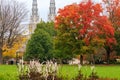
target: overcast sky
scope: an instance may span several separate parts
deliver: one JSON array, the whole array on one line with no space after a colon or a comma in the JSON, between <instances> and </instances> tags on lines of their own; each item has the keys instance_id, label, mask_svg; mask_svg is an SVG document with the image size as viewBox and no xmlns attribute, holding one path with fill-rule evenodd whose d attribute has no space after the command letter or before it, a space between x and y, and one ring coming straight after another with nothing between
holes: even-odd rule
<instances>
[{"instance_id":1,"label":"overcast sky","mask_svg":"<svg viewBox=\"0 0 120 80\"><path fill-rule=\"evenodd\" d=\"M47 20L49 11L50 0L37 0L38 4L38 9L40 18L42 18L45 22ZM55 0L56 4L56 13L60 7L61 8L62 8L66 5L68 5L72 3L78 3L82 0ZM20 2L26 3L25 4L29 11L28 18L28 20L31 14L32 2L34 0L17 0ZM102 0L95 0L93 1L99 2Z\"/></svg>"}]
</instances>

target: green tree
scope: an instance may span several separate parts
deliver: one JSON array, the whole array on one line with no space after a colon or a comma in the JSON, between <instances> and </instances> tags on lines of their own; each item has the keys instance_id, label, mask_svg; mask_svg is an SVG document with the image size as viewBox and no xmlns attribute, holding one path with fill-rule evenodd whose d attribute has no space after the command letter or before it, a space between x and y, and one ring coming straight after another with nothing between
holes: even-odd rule
<instances>
[{"instance_id":1,"label":"green tree","mask_svg":"<svg viewBox=\"0 0 120 80\"><path fill-rule=\"evenodd\" d=\"M84 44L82 40L78 40L78 36L77 38L78 34L78 29L74 28L72 28L66 29L62 27L63 28L59 28L57 35L55 39L55 47L56 51L54 55L56 56L54 57L58 57L56 58L63 60L61 61L66 62L76 56L76 54L80 54L81 49L80 51L80 49L83 44Z\"/></svg>"},{"instance_id":2,"label":"green tree","mask_svg":"<svg viewBox=\"0 0 120 80\"><path fill-rule=\"evenodd\" d=\"M115 35L116 40L117 42L117 46L116 44L115 49L116 51L118 56L120 56L120 32L117 32L116 30Z\"/></svg>"},{"instance_id":3,"label":"green tree","mask_svg":"<svg viewBox=\"0 0 120 80\"><path fill-rule=\"evenodd\" d=\"M40 29L42 29L49 33L51 37L57 36L55 35L57 34L54 28L54 22L47 22L41 21L41 22L37 24L37 29L35 30Z\"/></svg>"},{"instance_id":4,"label":"green tree","mask_svg":"<svg viewBox=\"0 0 120 80\"><path fill-rule=\"evenodd\" d=\"M37 28L34 33L31 37L31 38L28 42L25 55L24 55L26 60L35 59L40 59L40 61L43 61L51 58L52 55L51 54L52 48L53 50L53 45L52 38L48 32L47 32L43 29L41 29L37 27ZM44 24L46 24L45 22ZM44 26L43 24L42 26Z\"/></svg>"}]
</instances>

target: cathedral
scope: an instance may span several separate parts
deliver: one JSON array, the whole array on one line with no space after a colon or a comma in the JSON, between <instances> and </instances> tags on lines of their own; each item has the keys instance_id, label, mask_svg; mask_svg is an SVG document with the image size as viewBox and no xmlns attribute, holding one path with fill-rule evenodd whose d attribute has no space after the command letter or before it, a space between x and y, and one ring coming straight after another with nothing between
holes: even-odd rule
<instances>
[{"instance_id":1,"label":"cathedral","mask_svg":"<svg viewBox=\"0 0 120 80\"><path fill-rule=\"evenodd\" d=\"M48 17L48 21L54 21L54 19L56 15L56 9L55 4L55 0L50 0L50 4Z\"/></svg>"},{"instance_id":2,"label":"cathedral","mask_svg":"<svg viewBox=\"0 0 120 80\"><path fill-rule=\"evenodd\" d=\"M31 35L34 31L36 29L36 25L39 21L40 23L40 18L38 14L38 11L37 0L33 0L32 7L32 14L30 18L29 29L29 35ZM49 12L48 17L48 21L54 21L54 19L56 15L56 9L55 4L55 0L50 0Z\"/></svg>"},{"instance_id":3,"label":"cathedral","mask_svg":"<svg viewBox=\"0 0 120 80\"><path fill-rule=\"evenodd\" d=\"M31 35L32 33L33 35L35 28L36 30L36 24L40 22L41 20L38 13L38 7L37 0L33 0L32 5L32 10L31 8L32 12L32 13L30 17L30 22L27 24L21 24L20 26L25 29L23 33L22 32L23 37L27 38L27 40L23 45L18 51L20 53L24 53L24 52L26 48L27 41L30 39ZM54 21L54 19L56 15L56 9L55 4L55 0L50 0L49 12L48 17L48 21L51 22L49 21Z\"/></svg>"},{"instance_id":4,"label":"cathedral","mask_svg":"<svg viewBox=\"0 0 120 80\"><path fill-rule=\"evenodd\" d=\"M38 13L38 11L37 0L33 0L32 7L32 13L31 18L30 18L32 23L38 23L40 20ZM55 0L50 0L49 12L48 17L48 21L54 21L54 17L56 16L56 9L55 4Z\"/></svg>"}]
</instances>

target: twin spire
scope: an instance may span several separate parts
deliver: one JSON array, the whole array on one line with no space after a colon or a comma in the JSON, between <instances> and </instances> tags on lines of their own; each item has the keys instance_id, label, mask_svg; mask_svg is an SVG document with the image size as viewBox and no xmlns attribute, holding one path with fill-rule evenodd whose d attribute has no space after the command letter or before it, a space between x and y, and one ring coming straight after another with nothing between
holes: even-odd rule
<instances>
[{"instance_id":1,"label":"twin spire","mask_svg":"<svg viewBox=\"0 0 120 80\"><path fill-rule=\"evenodd\" d=\"M33 23L38 23L39 21L38 9L37 4L37 0L33 0L32 6L32 10L31 21ZM50 0L49 12L48 17L48 21L54 21L54 19L56 15L56 9L55 4L55 0Z\"/></svg>"},{"instance_id":2,"label":"twin spire","mask_svg":"<svg viewBox=\"0 0 120 80\"><path fill-rule=\"evenodd\" d=\"M48 21L54 21L54 19L56 15L56 9L55 4L55 0L50 0L50 4L48 17Z\"/></svg>"},{"instance_id":3,"label":"twin spire","mask_svg":"<svg viewBox=\"0 0 120 80\"><path fill-rule=\"evenodd\" d=\"M37 5L37 0L33 0L32 6L32 10L31 21L33 23L37 23L39 20L38 10Z\"/></svg>"}]
</instances>

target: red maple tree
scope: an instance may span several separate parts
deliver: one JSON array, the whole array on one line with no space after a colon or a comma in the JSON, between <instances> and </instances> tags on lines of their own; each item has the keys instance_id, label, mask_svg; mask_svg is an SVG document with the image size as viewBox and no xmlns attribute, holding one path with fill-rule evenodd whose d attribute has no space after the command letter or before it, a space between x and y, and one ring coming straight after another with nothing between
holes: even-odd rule
<instances>
[{"instance_id":1,"label":"red maple tree","mask_svg":"<svg viewBox=\"0 0 120 80\"><path fill-rule=\"evenodd\" d=\"M112 24L116 31L118 31L120 27L120 0L103 0L103 5L105 5L104 8L105 6L104 10L107 12L105 13L109 13L107 15Z\"/></svg>"},{"instance_id":2,"label":"red maple tree","mask_svg":"<svg viewBox=\"0 0 120 80\"><path fill-rule=\"evenodd\" d=\"M113 28L114 26L115 32L115 36L117 44L116 43L115 49L119 55L119 51L120 47L119 45L120 43L119 39L120 31L120 0L103 0L103 2L105 14L107 13L108 18L112 24ZM110 52L109 53L110 49L108 48L107 47L108 51L107 49L107 56L109 57L107 57L109 60Z\"/></svg>"},{"instance_id":3,"label":"red maple tree","mask_svg":"<svg viewBox=\"0 0 120 80\"><path fill-rule=\"evenodd\" d=\"M75 4L68 5L58 11L58 15L56 16L55 23L55 28L59 29L64 27L69 28L78 29L78 33L79 33L78 39L83 39L86 44L86 46L88 46L94 43L95 44L100 44L101 42L104 46L104 44L110 47L111 48L114 43L115 45L116 41L114 37L114 28L113 28L111 23L108 19L106 15L105 17L103 14L103 10L100 4L96 4L94 3L90 0L87 2L82 2L79 4L73 3ZM95 46L97 45L93 45Z\"/></svg>"}]
</instances>

